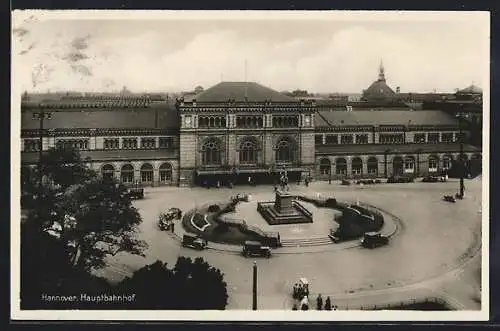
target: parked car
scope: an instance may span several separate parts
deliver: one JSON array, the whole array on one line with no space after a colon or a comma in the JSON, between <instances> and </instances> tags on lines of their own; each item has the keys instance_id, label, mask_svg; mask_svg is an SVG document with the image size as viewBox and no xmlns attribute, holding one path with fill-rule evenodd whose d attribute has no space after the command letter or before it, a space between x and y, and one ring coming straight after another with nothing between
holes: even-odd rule
<instances>
[{"instance_id":1,"label":"parked car","mask_svg":"<svg viewBox=\"0 0 500 331\"><path fill-rule=\"evenodd\" d=\"M183 247L187 247L199 250L202 250L206 248L208 244L207 240L201 238L195 235L189 234L184 234L182 240L182 245Z\"/></svg>"},{"instance_id":2,"label":"parked car","mask_svg":"<svg viewBox=\"0 0 500 331\"><path fill-rule=\"evenodd\" d=\"M448 202L455 203L456 201L455 197L451 195L445 195L443 198L443 200Z\"/></svg>"},{"instance_id":3,"label":"parked car","mask_svg":"<svg viewBox=\"0 0 500 331\"><path fill-rule=\"evenodd\" d=\"M127 194L130 199L143 199L144 197L144 189L142 188L135 187L133 188L128 189Z\"/></svg>"},{"instance_id":4,"label":"parked car","mask_svg":"<svg viewBox=\"0 0 500 331\"><path fill-rule=\"evenodd\" d=\"M409 183L414 182L414 178L410 176L391 176L387 179L387 183Z\"/></svg>"},{"instance_id":5,"label":"parked car","mask_svg":"<svg viewBox=\"0 0 500 331\"><path fill-rule=\"evenodd\" d=\"M245 241L244 245L243 246L242 255L246 257L255 256L271 258L271 248L268 246L263 246L260 242L256 241Z\"/></svg>"},{"instance_id":6,"label":"parked car","mask_svg":"<svg viewBox=\"0 0 500 331\"><path fill-rule=\"evenodd\" d=\"M433 183L438 182L440 181L438 177L434 176L429 176L431 175L424 177L422 180L422 182L428 182Z\"/></svg>"},{"instance_id":7,"label":"parked car","mask_svg":"<svg viewBox=\"0 0 500 331\"><path fill-rule=\"evenodd\" d=\"M341 181L341 185L347 185L345 186L351 185L351 182L348 180L344 179Z\"/></svg>"},{"instance_id":8,"label":"parked car","mask_svg":"<svg viewBox=\"0 0 500 331\"><path fill-rule=\"evenodd\" d=\"M374 248L386 245L389 243L389 238L386 236L381 235L380 233L374 232L367 232L361 241L361 245L366 248Z\"/></svg>"},{"instance_id":9,"label":"parked car","mask_svg":"<svg viewBox=\"0 0 500 331\"><path fill-rule=\"evenodd\" d=\"M175 207L171 208L167 211L167 216L171 217L173 219L181 219L182 215L182 211L178 208Z\"/></svg>"},{"instance_id":10,"label":"parked car","mask_svg":"<svg viewBox=\"0 0 500 331\"><path fill-rule=\"evenodd\" d=\"M336 231L336 229L330 229L330 232L328 236L334 243L339 243L341 240L341 238L335 235Z\"/></svg>"}]
</instances>

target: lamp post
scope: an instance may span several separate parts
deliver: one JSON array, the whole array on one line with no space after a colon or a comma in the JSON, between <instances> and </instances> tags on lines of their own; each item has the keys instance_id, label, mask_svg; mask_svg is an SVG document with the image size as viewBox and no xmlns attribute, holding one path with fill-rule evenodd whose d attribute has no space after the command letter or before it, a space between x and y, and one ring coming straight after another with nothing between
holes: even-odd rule
<instances>
[{"instance_id":1,"label":"lamp post","mask_svg":"<svg viewBox=\"0 0 500 331\"><path fill-rule=\"evenodd\" d=\"M252 310L257 310L257 265L255 261L254 260L253 269L253 297Z\"/></svg>"},{"instance_id":2,"label":"lamp post","mask_svg":"<svg viewBox=\"0 0 500 331\"><path fill-rule=\"evenodd\" d=\"M39 187L38 198L40 211L41 213L41 201L43 192L43 188L42 184L43 180L42 161L43 151L43 140L44 120L50 120L52 113L44 111L43 105L39 105L39 112L34 112L31 119L39 121L39 144L38 166L39 184L38 189Z\"/></svg>"},{"instance_id":3,"label":"lamp post","mask_svg":"<svg viewBox=\"0 0 500 331\"><path fill-rule=\"evenodd\" d=\"M461 113L457 113L456 117L458 118L459 123L459 141L460 147L459 151L460 177L459 198L463 198L464 196L464 177L465 167L463 154L463 150L464 146L463 145L464 141L463 124L463 118L468 116Z\"/></svg>"}]
</instances>

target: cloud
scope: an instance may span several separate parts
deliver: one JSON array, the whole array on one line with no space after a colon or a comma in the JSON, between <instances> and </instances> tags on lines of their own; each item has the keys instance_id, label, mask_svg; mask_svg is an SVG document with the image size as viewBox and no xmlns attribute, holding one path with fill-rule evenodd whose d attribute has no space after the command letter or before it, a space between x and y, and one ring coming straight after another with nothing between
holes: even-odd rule
<instances>
[{"instance_id":1,"label":"cloud","mask_svg":"<svg viewBox=\"0 0 500 331\"><path fill-rule=\"evenodd\" d=\"M480 68L489 55L481 53L481 38L473 35L469 38L459 32L408 34L398 31L370 29L360 25L328 31L311 31L309 38L289 36L282 39L262 38L257 34L239 33L238 29L211 29L197 34L181 43L173 42L174 30L167 31L129 27L132 32L112 37L104 32L91 34L83 29L76 32L57 29L39 28L32 21L28 34L16 29L15 47L20 57L15 60L25 68L16 73L24 78L25 88L29 89L36 85L36 89L47 90L73 89L88 91L103 91L120 89L123 85L134 91L170 91L191 90L199 84L206 88L217 83L222 79L226 81L256 81L278 90L305 89L316 92L361 92L377 78L379 62L383 59L389 85L395 88L400 85L401 91L426 92L436 90L452 91L456 87L462 87L482 80ZM38 82L31 84L30 77L38 76ZM274 31L265 31L271 36ZM182 30L175 37L177 41Z\"/></svg>"}]
</instances>

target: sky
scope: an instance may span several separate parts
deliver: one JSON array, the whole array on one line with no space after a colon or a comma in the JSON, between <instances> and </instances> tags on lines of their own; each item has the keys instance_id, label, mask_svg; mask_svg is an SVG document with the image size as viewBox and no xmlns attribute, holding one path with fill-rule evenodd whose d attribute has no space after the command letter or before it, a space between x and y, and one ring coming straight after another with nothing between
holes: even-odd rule
<instances>
[{"instance_id":1,"label":"sky","mask_svg":"<svg viewBox=\"0 0 500 331\"><path fill-rule=\"evenodd\" d=\"M489 27L487 17L470 15L420 16L415 13L400 17L396 11L391 15L381 17L371 13L364 15L335 16L306 14L291 17L266 14L238 16L233 13L191 16L180 13L147 16L128 11L119 17L103 16L82 12L77 15L60 15L41 12L14 12L12 28L13 54L13 78L17 86L24 91L37 92L60 91L105 92L120 91L124 86L132 92L168 92L191 91L198 85L208 88L222 81L253 81L280 91L299 89L317 93L360 93L377 78L379 65L383 60L388 85L395 89L400 86L401 92L452 92L457 88L463 88L473 83L479 86L488 79L484 69L489 61Z\"/></svg>"}]
</instances>

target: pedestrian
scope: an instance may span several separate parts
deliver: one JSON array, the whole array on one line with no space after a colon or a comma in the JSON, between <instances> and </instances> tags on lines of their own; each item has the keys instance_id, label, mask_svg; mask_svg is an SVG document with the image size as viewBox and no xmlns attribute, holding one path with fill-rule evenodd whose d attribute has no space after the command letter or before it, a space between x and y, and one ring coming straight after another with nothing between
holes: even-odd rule
<instances>
[{"instance_id":1,"label":"pedestrian","mask_svg":"<svg viewBox=\"0 0 500 331\"><path fill-rule=\"evenodd\" d=\"M309 184L309 180L306 176L305 181L305 185L307 188Z\"/></svg>"},{"instance_id":2,"label":"pedestrian","mask_svg":"<svg viewBox=\"0 0 500 331\"><path fill-rule=\"evenodd\" d=\"M220 188L220 181L217 181L217 188Z\"/></svg>"},{"instance_id":3,"label":"pedestrian","mask_svg":"<svg viewBox=\"0 0 500 331\"><path fill-rule=\"evenodd\" d=\"M330 295L329 297L328 295L325 301L324 310L332 310Z\"/></svg>"},{"instance_id":4,"label":"pedestrian","mask_svg":"<svg viewBox=\"0 0 500 331\"><path fill-rule=\"evenodd\" d=\"M323 308L323 300L320 293L319 295L318 293L317 302L317 310L322 310Z\"/></svg>"},{"instance_id":5,"label":"pedestrian","mask_svg":"<svg viewBox=\"0 0 500 331\"><path fill-rule=\"evenodd\" d=\"M174 227L175 225L172 221L171 226L171 232L174 233Z\"/></svg>"}]
</instances>

